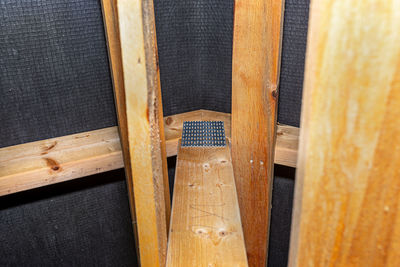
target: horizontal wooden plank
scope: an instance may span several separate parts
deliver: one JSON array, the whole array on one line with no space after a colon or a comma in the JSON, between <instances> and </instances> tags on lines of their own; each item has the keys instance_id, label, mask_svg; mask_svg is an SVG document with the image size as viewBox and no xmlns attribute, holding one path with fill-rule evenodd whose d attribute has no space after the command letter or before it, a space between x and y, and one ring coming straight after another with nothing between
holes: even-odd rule
<instances>
[{"instance_id":1,"label":"horizontal wooden plank","mask_svg":"<svg viewBox=\"0 0 400 267\"><path fill-rule=\"evenodd\" d=\"M248 266L235 183L229 146L223 147L179 147L175 177L174 193L167 256L167 266Z\"/></svg>"},{"instance_id":2,"label":"horizontal wooden plank","mask_svg":"<svg viewBox=\"0 0 400 267\"><path fill-rule=\"evenodd\" d=\"M164 123L167 151L167 157L177 155L177 149L178 141L181 135L183 122L187 120L217 120L224 121L227 139L231 139L231 114L206 110L198 110L190 112L164 117ZM291 167L296 167L297 157L297 153L299 138L299 128L282 124L278 124L277 129L277 137L275 151L274 163Z\"/></svg>"},{"instance_id":3,"label":"horizontal wooden plank","mask_svg":"<svg viewBox=\"0 0 400 267\"><path fill-rule=\"evenodd\" d=\"M117 126L98 130L29 143L4 148L0 148L0 196L73 179L124 167ZM178 142L181 135L183 120L221 120L225 122L226 135L230 139L230 114L203 110L190 112L164 117L167 156L173 156L177 154ZM283 125L278 125L275 153L275 163L292 167L296 165L299 128Z\"/></svg>"},{"instance_id":4,"label":"horizontal wooden plank","mask_svg":"<svg viewBox=\"0 0 400 267\"><path fill-rule=\"evenodd\" d=\"M0 196L21 191L65 181L98 173L109 171L124 167L120 143L117 126L103 129L40 141L13 146L0 149Z\"/></svg>"}]
</instances>

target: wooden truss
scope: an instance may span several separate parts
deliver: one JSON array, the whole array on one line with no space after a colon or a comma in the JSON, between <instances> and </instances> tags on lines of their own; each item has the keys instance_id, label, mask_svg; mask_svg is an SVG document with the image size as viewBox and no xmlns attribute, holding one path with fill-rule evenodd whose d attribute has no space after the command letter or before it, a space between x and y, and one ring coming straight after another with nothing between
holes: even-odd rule
<instances>
[{"instance_id":1,"label":"wooden truss","mask_svg":"<svg viewBox=\"0 0 400 267\"><path fill-rule=\"evenodd\" d=\"M24 144L0 149L0 196L125 167L135 237L142 266L193 266L197 264L209 266L265 266L267 258L271 195L274 163L297 168L296 185L289 260L289 266L367 266L400 266L400 222L398 218L400 173L400 45L400 0L376 1L313 1L311 6L300 136L298 128L277 124L276 119L284 0L235 0L235 9L232 68L232 114L201 110L163 117L153 6L153 0L102 0L103 11L119 126ZM229 145L225 149L208 150L201 155L182 150L179 145L183 122L195 120L224 121ZM221 185L230 220L222 223L219 216L206 216L207 227L190 222L188 204L195 199L198 205L220 200L205 197L196 190L191 173L214 174L217 169ZM178 154L174 201L171 211L166 158ZM179 232L188 230L187 221L194 236L214 241L215 248L206 246ZM216 184L207 182L202 190L214 192Z\"/></svg>"}]
</instances>

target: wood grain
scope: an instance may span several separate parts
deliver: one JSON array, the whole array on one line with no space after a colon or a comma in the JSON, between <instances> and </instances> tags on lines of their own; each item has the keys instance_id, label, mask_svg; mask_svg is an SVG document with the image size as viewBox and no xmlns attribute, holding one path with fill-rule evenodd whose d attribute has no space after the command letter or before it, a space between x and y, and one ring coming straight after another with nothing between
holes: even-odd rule
<instances>
[{"instance_id":1,"label":"wood grain","mask_svg":"<svg viewBox=\"0 0 400 267\"><path fill-rule=\"evenodd\" d=\"M400 1L313 1L311 7L302 111L300 142L289 261L289 266L400 266L400 122Z\"/></svg>"},{"instance_id":2,"label":"wood grain","mask_svg":"<svg viewBox=\"0 0 400 267\"><path fill-rule=\"evenodd\" d=\"M273 175L274 152L276 133L277 92L280 66L280 54L284 0L256 0L252 1L236 0L235 4L232 73L232 157L242 219L248 259L250 266L265 266L268 248L269 224Z\"/></svg>"},{"instance_id":3,"label":"wood grain","mask_svg":"<svg viewBox=\"0 0 400 267\"><path fill-rule=\"evenodd\" d=\"M76 134L72 135L8 147L0 149L0 196L78 178L116 169L123 167L123 163L120 142L116 126L104 129Z\"/></svg>"},{"instance_id":4,"label":"wood grain","mask_svg":"<svg viewBox=\"0 0 400 267\"><path fill-rule=\"evenodd\" d=\"M276 140L274 158L274 163L295 168L297 161L297 156L300 128L281 124L277 124Z\"/></svg>"},{"instance_id":5,"label":"wood grain","mask_svg":"<svg viewBox=\"0 0 400 267\"><path fill-rule=\"evenodd\" d=\"M167 266L181 267L192 266L248 266L242 230L238 203L229 146L217 148L213 147L201 147L197 148L183 147L179 148L176 168L171 226L169 236L167 260Z\"/></svg>"},{"instance_id":6,"label":"wood grain","mask_svg":"<svg viewBox=\"0 0 400 267\"><path fill-rule=\"evenodd\" d=\"M206 110L198 110L194 111L168 116L164 118L165 130L165 136L167 141L166 145L167 151L167 157L177 155L178 142L181 137L182 133L183 121L195 121L199 120L210 121L223 121L225 126L225 133L228 138L232 137L231 136L230 126L231 124L231 115L227 113L224 113Z\"/></svg>"},{"instance_id":7,"label":"wood grain","mask_svg":"<svg viewBox=\"0 0 400 267\"><path fill-rule=\"evenodd\" d=\"M103 129L29 143L4 148L0 148L0 179L2 186L0 186L0 196L64 181L87 176L93 174L116 169L124 167L119 135L117 126ZM164 117L167 153L169 157L177 154L178 142L181 135L183 121L202 120L203 113L206 120L221 120L225 122L226 137L230 140L230 114L201 110ZM292 167L296 167L299 128L285 125L278 125L275 152L275 164L279 164ZM68 162L69 174L59 178L60 172L50 172L48 166L43 165L43 159L47 156L42 154L41 147L46 147L57 142L57 155L50 150L51 158L63 165L62 170L66 170L66 163ZM102 151L101 161L97 161L98 150ZM110 144L112 149L107 150Z\"/></svg>"},{"instance_id":8,"label":"wood grain","mask_svg":"<svg viewBox=\"0 0 400 267\"><path fill-rule=\"evenodd\" d=\"M169 219L170 205L166 157L161 98L154 19L154 10L152 0L133 1L127 0L118 0L117 5L119 26L126 106L128 138L135 203L141 266L165 266L167 239L167 231Z\"/></svg>"},{"instance_id":9,"label":"wood grain","mask_svg":"<svg viewBox=\"0 0 400 267\"><path fill-rule=\"evenodd\" d=\"M134 198L132 173L131 169L129 148L128 131L127 125L126 106L122 61L120 38L117 7L117 0L102 0L102 11L107 43L110 68L112 77L114 97L118 120L118 127L121 144L123 155L128 192L133 228L136 246L135 246L138 259L140 263L140 258L136 220L136 216Z\"/></svg>"}]
</instances>

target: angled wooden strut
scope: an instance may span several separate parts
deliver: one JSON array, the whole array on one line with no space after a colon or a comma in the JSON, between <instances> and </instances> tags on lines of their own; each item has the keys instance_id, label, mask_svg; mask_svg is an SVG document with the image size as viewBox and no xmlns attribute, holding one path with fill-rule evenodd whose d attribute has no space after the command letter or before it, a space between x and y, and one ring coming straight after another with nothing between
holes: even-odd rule
<instances>
[{"instance_id":1,"label":"angled wooden strut","mask_svg":"<svg viewBox=\"0 0 400 267\"><path fill-rule=\"evenodd\" d=\"M202 266L248 266L237 197L229 146L221 147L183 147L179 146L175 179L174 192L168 248L167 265L171 267Z\"/></svg>"},{"instance_id":2,"label":"angled wooden strut","mask_svg":"<svg viewBox=\"0 0 400 267\"><path fill-rule=\"evenodd\" d=\"M273 169L276 132L276 117L279 73L280 67L280 54L284 0L256 0L252 1L236 0L235 4L232 73L232 157L238 194L248 258L250 266L265 266L267 257L272 183L273 183Z\"/></svg>"},{"instance_id":3,"label":"angled wooden strut","mask_svg":"<svg viewBox=\"0 0 400 267\"><path fill-rule=\"evenodd\" d=\"M311 7L305 72L299 152L291 236L289 266L400 266L400 83L400 0L376 1L340 1L313 1Z\"/></svg>"},{"instance_id":4,"label":"angled wooden strut","mask_svg":"<svg viewBox=\"0 0 400 267\"><path fill-rule=\"evenodd\" d=\"M118 126L124 165L129 198L133 229L136 246L136 253L140 263L140 257L138 239L136 215L134 198L131 162L129 148L128 129L126 109L126 102L124 84L121 49L120 38L119 25L117 7L117 0L102 0L102 8L103 18L107 42L110 67L112 78L115 103L118 119Z\"/></svg>"},{"instance_id":5,"label":"angled wooden strut","mask_svg":"<svg viewBox=\"0 0 400 267\"><path fill-rule=\"evenodd\" d=\"M115 93L117 100L117 107L122 138L128 140L122 144L127 146L124 150L128 172L131 176L132 182L127 184L133 188L134 202L136 215L140 260L142 266L164 266L165 262L167 241L167 234L170 212L170 198L169 193L163 120L155 30L153 0L136 1L120 0L108 3L110 27L111 35L108 31L110 50L112 54L112 43L110 44L110 37L118 28L121 54L118 54L118 43L114 44L116 51L113 55L117 58L116 64L111 63L113 71ZM122 58L122 65L118 65L118 57ZM123 85L120 81L123 76ZM104 1L102 6L106 6ZM118 26L114 21L118 21Z\"/></svg>"}]
</instances>

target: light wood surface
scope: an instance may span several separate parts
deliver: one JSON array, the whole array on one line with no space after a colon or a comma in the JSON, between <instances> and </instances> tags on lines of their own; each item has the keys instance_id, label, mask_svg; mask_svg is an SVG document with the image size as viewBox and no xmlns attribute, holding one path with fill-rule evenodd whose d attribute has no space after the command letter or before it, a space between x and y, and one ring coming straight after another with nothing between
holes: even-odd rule
<instances>
[{"instance_id":1,"label":"light wood surface","mask_svg":"<svg viewBox=\"0 0 400 267\"><path fill-rule=\"evenodd\" d=\"M63 137L50 139L8 147L0 149L0 196L21 191L65 181L94 174L116 169L123 167L123 163L120 142L116 126L104 129L76 134Z\"/></svg>"},{"instance_id":2,"label":"light wood surface","mask_svg":"<svg viewBox=\"0 0 400 267\"><path fill-rule=\"evenodd\" d=\"M238 203L229 146L217 148L213 147L201 147L197 148L179 147L176 170L172 214L168 245L167 266L175 267L200 266L248 266L247 261Z\"/></svg>"},{"instance_id":3,"label":"light wood surface","mask_svg":"<svg viewBox=\"0 0 400 267\"><path fill-rule=\"evenodd\" d=\"M117 126L103 129L29 143L2 148L0 150L0 196L21 191L39 187L62 181L69 180L124 167L122 160L120 140ZM230 114L202 110L164 117L167 154L169 156L173 156L177 154L178 141L182 131L182 125L183 121L202 120L203 113L205 120L221 120L225 122L226 137L230 138ZM296 163L299 128L285 125L278 125L276 146L275 151L275 163L291 167L295 167ZM56 162L63 166L63 170L65 170L67 161L71 172L67 175L62 174L63 179L58 179L60 172L52 172L48 171L50 167L43 164L43 159L47 155L41 155L42 152L41 147L54 143L56 141L58 145ZM96 154L98 150L107 151L108 144L112 144L112 148L109 153L102 154L102 161L97 161ZM66 159L60 160L59 156L61 156ZM97 172L92 172L94 168Z\"/></svg>"},{"instance_id":4,"label":"light wood surface","mask_svg":"<svg viewBox=\"0 0 400 267\"><path fill-rule=\"evenodd\" d=\"M140 261L142 266L165 266L167 244L167 233L170 210L170 205L165 145L162 111L160 86L158 68L153 4L152 0L133 1L127 0L118 0L117 5L119 26L126 106L128 140L134 193L139 245Z\"/></svg>"},{"instance_id":5,"label":"light wood surface","mask_svg":"<svg viewBox=\"0 0 400 267\"><path fill-rule=\"evenodd\" d=\"M231 115L227 113L224 113L206 110L198 110L169 116L165 117L164 116L165 133L165 137L167 141L166 145L167 151L167 157L177 155L178 142L181 137L182 133L183 121L195 121L199 120L210 121L223 121L225 126L225 133L228 138L232 137L231 136L231 130L230 132L231 124Z\"/></svg>"},{"instance_id":6,"label":"light wood surface","mask_svg":"<svg viewBox=\"0 0 400 267\"><path fill-rule=\"evenodd\" d=\"M296 168L297 156L300 128L281 124L277 124L276 140L274 158L274 163L277 164Z\"/></svg>"},{"instance_id":7,"label":"light wood surface","mask_svg":"<svg viewBox=\"0 0 400 267\"><path fill-rule=\"evenodd\" d=\"M312 1L309 27L299 153L292 225L289 266L400 266L400 98L400 1L346 1Z\"/></svg>"},{"instance_id":8,"label":"light wood surface","mask_svg":"<svg viewBox=\"0 0 400 267\"><path fill-rule=\"evenodd\" d=\"M124 85L123 75L121 50L117 6L117 0L102 0L102 11L107 43L110 67L112 78L115 103L117 114L119 127L118 127L121 144L123 155L128 192L133 228L136 246L135 246L138 259L140 263L140 256L138 242L138 237L136 221L136 216L134 198L132 174L130 160L126 111L126 105Z\"/></svg>"},{"instance_id":9,"label":"light wood surface","mask_svg":"<svg viewBox=\"0 0 400 267\"><path fill-rule=\"evenodd\" d=\"M276 132L276 122L279 72L280 68L280 53L283 18L284 0L256 0L252 1L236 0L235 5L232 66L232 157L242 219L248 259L250 266L265 266L267 258L272 185L273 181L273 169Z\"/></svg>"},{"instance_id":10,"label":"light wood surface","mask_svg":"<svg viewBox=\"0 0 400 267\"><path fill-rule=\"evenodd\" d=\"M64 181L87 176L93 174L116 169L124 167L119 136L117 126L98 130L82 133L13 146L0 149L0 196ZM230 138L230 114L203 110L190 112L164 117L167 153L169 157L177 154L178 141L181 135L183 121L202 120L203 115L206 120L221 120L225 122L226 137ZM299 128L285 125L278 125L275 152L275 164L279 164L292 167L296 167ZM50 171L51 166L43 163L47 154L41 155L43 148L57 141L57 153L48 152L63 169L63 173ZM97 159L98 151L101 151L101 161ZM69 172L66 176L67 167ZM111 145L111 149L107 149Z\"/></svg>"}]
</instances>

